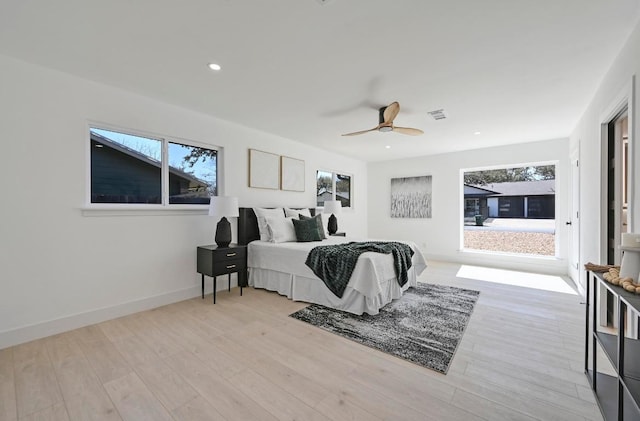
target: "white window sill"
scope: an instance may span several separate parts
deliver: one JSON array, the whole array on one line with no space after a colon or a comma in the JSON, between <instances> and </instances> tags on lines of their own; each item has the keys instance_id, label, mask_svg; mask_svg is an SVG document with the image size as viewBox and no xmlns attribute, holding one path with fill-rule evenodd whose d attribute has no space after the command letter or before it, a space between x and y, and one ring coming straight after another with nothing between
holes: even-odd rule
<instances>
[{"instance_id":1,"label":"white window sill","mask_svg":"<svg viewBox=\"0 0 640 421\"><path fill-rule=\"evenodd\" d=\"M179 215L204 215L208 214L208 205L170 205L166 206L158 205L137 205L115 204L111 205L107 204L101 204L97 205L88 205L80 208L82 215L87 217L102 216L156 216Z\"/></svg>"},{"instance_id":2,"label":"white window sill","mask_svg":"<svg viewBox=\"0 0 640 421\"><path fill-rule=\"evenodd\" d=\"M562 261L563 259L557 256L540 255L534 254L514 253L491 251L471 249L459 249L458 253L464 254L475 255L480 255L500 257L534 259L554 261Z\"/></svg>"}]
</instances>

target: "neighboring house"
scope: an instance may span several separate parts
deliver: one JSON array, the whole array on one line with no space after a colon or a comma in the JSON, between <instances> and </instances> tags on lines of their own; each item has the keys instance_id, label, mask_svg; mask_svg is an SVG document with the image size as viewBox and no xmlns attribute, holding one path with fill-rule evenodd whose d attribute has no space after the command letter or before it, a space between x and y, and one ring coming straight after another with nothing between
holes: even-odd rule
<instances>
[{"instance_id":1,"label":"neighboring house","mask_svg":"<svg viewBox=\"0 0 640 421\"><path fill-rule=\"evenodd\" d=\"M333 200L333 193L329 190L323 187L320 190L317 195L317 202L316 202L319 206L327 200ZM351 205L350 203L349 192L336 192L336 200L340 201L343 207L350 207Z\"/></svg>"},{"instance_id":2,"label":"neighboring house","mask_svg":"<svg viewBox=\"0 0 640 421\"><path fill-rule=\"evenodd\" d=\"M95 133L91 132L91 167L92 171L91 184L91 203L161 203L161 162L135 150ZM209 196L207 183L177 168L169 166L169 195L171 203L199 203L208 204Z\"/></svg>"},{"instance_id":3,"label":"neighboring house","mask_svg":"<svg viewBox=\"0 0 640 421\"><path fill-rule=\"evenodd\" d=\"M337 192L336 195L336 200L340 201L342 205L342 207L350 207L351 205L350 201L349 192Z\"/></svg>"},{"instance_id":4,"label":"neighboring house","mask_svg":"<svg viewBox=\"0 0 640 421\"><path fill-rule=\"evenodd\" d=\"M323 187L318 191L317 196L317 202L315 202L319 205L324 204L325 201L329 200L333 200L333 193L329 190Z\"/></svg>"},{"instance_id":5,"label":"neighboring house","mask_svg":"<svg viewBox=\"0 0 640 421\"><path fill-rule=\"evenodd\" d=\"M464 184L464 217L472 217L476 215L483 215L485 218L488 217L487 198L490 195L498 193L496 192L482 187Z\"/></svg>"},{"instance_id":6,"label":"neighboring house","mask_svg":"<svg viewBox=\"0 0 640 421\"><path fill-rule=\"evenodd\" d=\"M470 217L476 215L482 215L486 217L551 219L555 218L555 180L540 180L534 181L492 183L480 186L464 184L464 217Z\"/></svg>"}]
</instances>

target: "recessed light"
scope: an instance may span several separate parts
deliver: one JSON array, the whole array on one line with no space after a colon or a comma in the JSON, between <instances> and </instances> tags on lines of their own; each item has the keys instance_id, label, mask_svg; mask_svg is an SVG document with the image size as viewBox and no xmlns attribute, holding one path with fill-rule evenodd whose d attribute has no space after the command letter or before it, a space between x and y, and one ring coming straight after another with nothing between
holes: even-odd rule
<instances>
[{"instance_id":1,"label":"recessed light","mask_svg":"<svg viewBox=\"0 0 640 421\"><path fill-rule=\"evenodd\" d=\"M219 64L213 63L211 63L207 66L212 70L217 71L221 70L221 66Z\"/></svg>"},{"instance_id":2,"label":"recessed light","mask_svg":"<svg viewBox=\"0 0 640 421\"><path fill-rule=\"evenodd\" d=\"M390 149L392 147L390 145L386 145L385 147L386 149Z\"/></svg>"},{"instance_id":3,"label":"recessed light","mask_svg":"<svg viewBox=\"0 0 640 421\"><path fill-rule=\"evenodd\" d=\"M482 133L478 131L477 131L472 134L476 135L480 135Z\"/></svg>"}]
</instances>

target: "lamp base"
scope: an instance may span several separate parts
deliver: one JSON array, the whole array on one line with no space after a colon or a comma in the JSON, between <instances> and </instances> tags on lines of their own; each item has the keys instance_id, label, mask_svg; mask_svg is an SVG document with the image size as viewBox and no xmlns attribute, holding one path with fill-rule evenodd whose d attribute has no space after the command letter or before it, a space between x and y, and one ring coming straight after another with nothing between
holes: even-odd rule
<instances>
[{"instance_id":1,"label":"lamp base","mask_svg":"<svg viewBox=\"0 0 640 421\"><path fill-rule=\"evenodd\" d=\"M230 222L225 218L227 217L222 217L220 221L217 224L215 236L215 241L218 247L228 247L231 242L231 227Z\"/></svg>"},{"instance_id":2,"label":"lamp base","mask_svg":"<svg viewBox=\"0 0 640 421\"><path fill-rule=\"evenodd\" d=\"M336 233L338 229L337 219L334 214L331 214L331 215L328 220L328 232L331 236L332 235Z\"/></svg>"}]
</instances>

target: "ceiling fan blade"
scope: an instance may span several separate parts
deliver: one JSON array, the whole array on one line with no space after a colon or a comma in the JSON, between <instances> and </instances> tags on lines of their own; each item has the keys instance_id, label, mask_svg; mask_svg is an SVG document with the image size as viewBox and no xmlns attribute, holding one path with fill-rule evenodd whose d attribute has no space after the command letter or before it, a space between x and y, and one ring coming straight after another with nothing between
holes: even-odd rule
<instances>
[{"instance_id":1,"label":"ceiling fan blade","mask_svg":"<svg viewBox=\"0 0 640 421\"><path fill-rule=\"evenodd\" d=\"M402 133L403 134L415 136L425 134L422 130L414 128L400 127L394 126L393 129L394 132Z\"/></svg>"},{"instance_id":2,"label":"ceiling fan blade","mask_svg":"<svg viewBox=\"0 0 640 421\"><path fill-rule=\"evenodd\" d=\"M360 135L369 132L373 131L378 130L379 126L378 127L372 128L372 129L355 132L352 133L342 134L342 136L351 136Z\"/></svg>"},{"instance_id":3,"label":"ceiling fan blade","mask_svg":"<svg viewBox=\"0 0 640 421\"><path fill-rule=\"evenodd\" d=\"M393 121L399 112L400 108L399 103L397 102L393 102L385 108L383 113L384 123L389 123L393 122Z\"/></svg>"}]
</instances>

